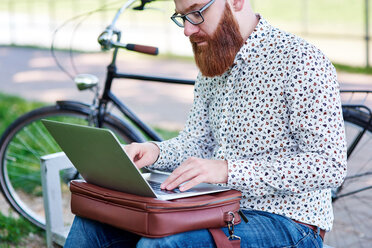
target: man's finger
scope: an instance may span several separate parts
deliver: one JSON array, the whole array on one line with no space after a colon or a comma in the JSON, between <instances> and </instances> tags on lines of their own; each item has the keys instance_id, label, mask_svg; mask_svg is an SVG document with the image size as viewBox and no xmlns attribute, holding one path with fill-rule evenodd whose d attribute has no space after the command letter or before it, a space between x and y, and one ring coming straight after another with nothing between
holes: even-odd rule
<instances>
[{"instance_id":1,"label":"man's finger","mask_svg":"<svg viewBox=\"0 0 372 248\"><path fill-rule=\"evenodd\" d=\"M186 183L179 188L180 191L185 191L190 189L199 184L204 182L203 176L202 175L198 175L200 176L195 177L191 180Z\"/></svg>"},{"instance_id":2,"label":"man's finger","mask_svg":"<svg viewBox=\"0 0 372 248\"><path fill-rule=\"evenodd\" d=\"M170 176L161 184L161 189L166 189L168 185L175 181L180 176L188 170L190 170L189 163L186 161L182 164L172 172Z\"/></svg>"},{"instance_id":3,"label":"man's finger","mask_svg":"<svg viewBox=\"0 0 372 248\"><path fill-rule=\"evenodd\" d=\"M123 147L126 153L131 160L134 161L134 159L136 156L138 152L137 153L137 149L132 149L134 148L133 145L123 145Z\"/></svg>"},{"instance_id":4,"label":"man's finger","mask_svg":"<svg viewBox=\"0 0 372 248\"><path fill-rule=\"evenodd\" d=\"M171 175L169 175L167 179L162 183L160 187L162 188L160 189L165 189L170 185L168 184L172 184L181 174L181 171L180 170L176 171L176 170L172 172ZM177 169L180 168L179 166Z\"/></svg>"},{"instance_id":5,"label":"man's finger","mask_svg":"<svg viewBox=\"0 0 372 248\"><path fill-rule=\"evenodd\" d=\"M198 176L200 172L197 168L195 168L191 170L187 170L187 171L183 173L172 182L167 185L166 188L167 190L171 190L188 181Z\"/></svg>"}]
</instances>

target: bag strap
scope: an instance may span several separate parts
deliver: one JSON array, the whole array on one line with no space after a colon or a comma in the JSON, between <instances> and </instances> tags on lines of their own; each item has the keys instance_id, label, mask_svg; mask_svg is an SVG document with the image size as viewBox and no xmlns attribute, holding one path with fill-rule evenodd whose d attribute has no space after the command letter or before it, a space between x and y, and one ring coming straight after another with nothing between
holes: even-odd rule
<instances>
[{"instance_id":1,"label":"bag strap","mask_svg":"<svg viewBox=\"0 0 372 248\"><path fill-rule=\"evenodd\" d=\"M229 240L228 238L223 231L219 228L210 228L208 229L212 236L215 242L217 248L240 248L240 239Z\"/></svg>"},{"instance_id":2,"label":"bag strap","mask_svg":"<svg viewBox=\"0 0 372 248\"><path fill-rule=\"evenodd\" d=\"M240 237L239 237L234 234L235 216L234 212L229 211L231 212L226 212L223 217L225 222L227 223L228 230L229 232L229 236L227 237L223 231L219 228L210 228L208 229L212 236L214 240L217 247L218 248L240 248ZM239 211L238 212L240 215Z\"/></svg>"}]
</instances>

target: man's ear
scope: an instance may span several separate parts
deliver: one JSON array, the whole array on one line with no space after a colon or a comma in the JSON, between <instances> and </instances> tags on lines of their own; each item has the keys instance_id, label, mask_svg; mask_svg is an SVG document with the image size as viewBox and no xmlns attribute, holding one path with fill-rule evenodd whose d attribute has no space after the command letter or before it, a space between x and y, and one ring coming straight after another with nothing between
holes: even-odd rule
<instances>
[{"instance_id":1,"label":"man's ear","mask_svg":"<svg viewBox=\"0 0 372 248\"><path fill-rule=\"evenodd\" d=\"M230 1L233 11L238 12L242 10L244 6L245 0L230 0Z\"/></svg>"}]
</instances>

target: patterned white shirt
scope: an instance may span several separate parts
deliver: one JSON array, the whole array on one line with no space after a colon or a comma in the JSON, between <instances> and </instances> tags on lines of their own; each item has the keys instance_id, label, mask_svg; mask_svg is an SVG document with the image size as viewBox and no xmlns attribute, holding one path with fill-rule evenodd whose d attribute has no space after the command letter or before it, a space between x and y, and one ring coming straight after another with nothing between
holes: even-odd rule
<instances>
[{"instance_id":1,"label":"patterned white shirt","mask_svg":"<svg viewBox=\"0 0 372 248\"><path fill-rule=\"evenodd\" d=\"M339 87L335 69L322 52L302 39L273 27L261 18L256 28L237 54L234 65L221 76L211 77L198 76L195 84L193 105L184 129L177 137L157 144L160 148L160 155L153 167L164 170L172 171L185 160L190 157L226 160L228 164L228 186L242 192L241 207L245 209L255 209L279 214L298 221L314 225L326 230L331 230L333 218L331 200L331 189L341 184L346 173L346 147L341 104L339 94Z\"/></svg>"}]
</instances>

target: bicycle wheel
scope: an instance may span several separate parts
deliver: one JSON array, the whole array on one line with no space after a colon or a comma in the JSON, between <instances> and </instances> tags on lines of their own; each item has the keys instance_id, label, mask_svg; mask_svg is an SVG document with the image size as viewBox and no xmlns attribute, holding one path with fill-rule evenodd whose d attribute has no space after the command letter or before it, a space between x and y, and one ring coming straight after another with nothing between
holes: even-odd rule
<instances>
[{"instance_id":1,"label":"bicycle wheel","mask_svg":"<svg viewBox=\"0 0 372 248\"><path fill-rule=\"evenodd\" d=\"M89 125L90 111L88 107L72 105L67 104L63 106L58 105L37 109L26 114L17 119L4 133L0 141L0 181L2 190L5 197L8 202L16 211L34 224L44 229L45 227L45 219L42 195L41 177L40 170L40 157L44 155L62 151L40 121L42 119L46 119L84 125ZM124 143L129 143L134 141L141 142L141 138L128 132L130 129L127 124L111 115L107 115L104 119L103 127L112 130L119 138ZM69 191L65 183L61 183L63 195L67 218L71 220L72 216L69 212ZM69 177L70 171L61 172L61 177Z\"/></svg>"},{"instance_id":2,"label":"bicycle wheel","mask_svg":"<svg viewBox=\"0 0 372 248\"><path fill-rule=\"evenodd\" d=\"M333 192L333 206L335 219L332 231L326 235L326 244L336 247L371 247L372 241L372 160L372 155L371 151L372 143L372 137L371 114L368 108L361 106L351 106L343 108L347 141L348 147L348 171L347 176L342 186Z\"/></svg>"}]
</instances>

